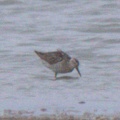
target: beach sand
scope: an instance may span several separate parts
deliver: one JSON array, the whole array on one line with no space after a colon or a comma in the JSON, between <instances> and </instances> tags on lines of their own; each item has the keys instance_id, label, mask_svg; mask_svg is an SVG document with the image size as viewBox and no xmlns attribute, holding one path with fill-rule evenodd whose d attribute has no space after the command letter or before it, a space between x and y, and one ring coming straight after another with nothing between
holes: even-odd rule
<instances>
[{"instance_id":1,"label":"beach sand","mask_svg":"<svg viewBox=\"0 0 120 120\"><path fill-rule=\"evenodd\" d=\"M120 120L120 113L109 115L97 115L94 113L87 113L87 112L81 115L76 115L68 114L64 112L63 113L59 113L48 115L49 114L44 114L37 116L33 115L33 112L23 111L19 111L5 110L3 115L0 118L0 120Z\"/></svg>"}]
</instances>

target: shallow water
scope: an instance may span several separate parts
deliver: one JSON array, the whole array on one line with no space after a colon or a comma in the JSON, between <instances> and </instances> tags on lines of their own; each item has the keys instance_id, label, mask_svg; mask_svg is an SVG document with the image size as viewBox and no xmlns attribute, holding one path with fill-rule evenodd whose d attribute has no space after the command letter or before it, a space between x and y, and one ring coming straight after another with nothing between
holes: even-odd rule
<instances>
[{"instance_id":1,"label":"shallow water","mask_svg":"<svg viewBox=\"0 0 120 120\"><path fill-rule=\"evenodd\" d=\"M68 113L80 114L86 112L91 112L108 114L120 112L120 42L120 2L116 0L114 1L102 0L91 2L88 0L81 1L77 0L76 1L70 0L71 1L63 0L59 1L53 0L31 0L27 1L23 0L1 0L0 3L0 42L0 101L1 105L0 110L0 114L3 114L4 110L24 110L33 111L37 115L44 113L50 114L52 113L64 111ZM75 70L71 73L58 75L58 80L54 81L54 73L43 66L39 59L34 52L34 50L45 51L53 51L59 48L62 49L72 56L77 58L80 62L80 70L82 74L80 78ZM44 107L47 111L41 111Z\"/></svg>"}]
</instances>

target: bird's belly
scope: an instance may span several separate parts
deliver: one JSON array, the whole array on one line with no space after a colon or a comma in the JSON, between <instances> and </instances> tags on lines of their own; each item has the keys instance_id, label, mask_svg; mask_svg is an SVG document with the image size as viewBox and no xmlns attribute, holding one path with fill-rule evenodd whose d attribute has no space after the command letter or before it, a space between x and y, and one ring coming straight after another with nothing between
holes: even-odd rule
<instances>
[{"instance_id":1,"label":"bird's belly","mask_svg":"<svg viewBox=\"0 0 120 120\"><path fill-rule=\"evenodd\" d=\"M43 60L42 61L42 62L45 66L53 71L53 72L58 73L67 73L73 71L73 68L70 68L69 64L64 64L60 62L55 64L52 64L52 65Z\"/></svg>"},{"instance_id":2,"label":"bird's belly","mask_svg":"<svg viewBox=\"0 0 120 120\"><path fill-rule=\"evenodd\" d=\"M51 64L50 69L53 69L51 70L57 73L67 73L72 71L73 69L68 66L69 65L65 65L58 63L53 65L52 66Z\"/></svg>"},{"instance_id":3,"label":"bird's belly","mask_svg":"<svg viewBox=\"0 0 120 120\"><path fill-rule=\"evenodd\" d=\"M42 61L43 65L46 66L46 67L52 69L50 67L51 65L50 64L43 60Z\"/></svg>"}]
</instances>

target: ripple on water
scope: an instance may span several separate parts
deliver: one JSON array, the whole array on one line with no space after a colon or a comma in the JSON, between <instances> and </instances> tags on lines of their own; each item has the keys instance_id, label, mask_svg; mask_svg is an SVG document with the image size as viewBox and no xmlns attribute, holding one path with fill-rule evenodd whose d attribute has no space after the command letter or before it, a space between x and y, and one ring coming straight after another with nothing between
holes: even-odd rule
<instances>
[{"instance_id":1,"label":"ripple on water","mask_svg":"<svg viewBox=\"0 0 120 120\"><path fill-rule=\"evenodd\" d=\"M0 112L7 110L13 114L14 110L19 111L21 115L23 109L26 114L27 110L31 111L30 115L36 114L47 113L47 114L64 111L68 111L68 113L81 114L87 111L106 114L117 112L120 110L119 78L120 78L119 72L120 68L120 49L119 45L120 41L120 37L119 33L120 29L119 25L120 17L118 12L119 4L115 1L109 1L89 2L88 0L84 1L74 1L70 0L69 3L65 0L60 1L48 0L43 1L37 0L36 1L32 0L28 1L18 0L4 0L0 1L1 12L0 37L1 44L0 45L0 104L1 102ZM54 73L43 66L39 58L35 55L34 50L45 51L53 51L57 49L62 49L73 57L77 58L80 62L80 70L83 77L79 77L76 71L66 74L59 74L57 80L54 80Z\"/></svg>"}]
</instances>

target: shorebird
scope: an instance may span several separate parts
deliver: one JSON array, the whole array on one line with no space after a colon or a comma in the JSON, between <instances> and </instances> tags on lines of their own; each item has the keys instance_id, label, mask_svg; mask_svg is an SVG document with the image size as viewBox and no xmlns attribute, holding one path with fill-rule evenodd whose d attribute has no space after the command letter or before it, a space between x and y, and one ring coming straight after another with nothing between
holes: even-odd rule
<instances>
[{"instance_id":1,"label":"shorebird","mask_svg":"<svg viewBox=\"0 0 120 120\"><path fill-rule=\"evenodd\" d=\"M57 74L60 73L65 73L72 72L74 69L75 68L80 76L81 76L81 74L78 67L79 67L79 62L76 58L72 58L66 53L61 50L56 50L58 51L50 52L41 52L35 51L35 52L41 59L43 64L48 68L52 70L55 74L55 79L57 78Z\"/></svg>"}]
</instances>

